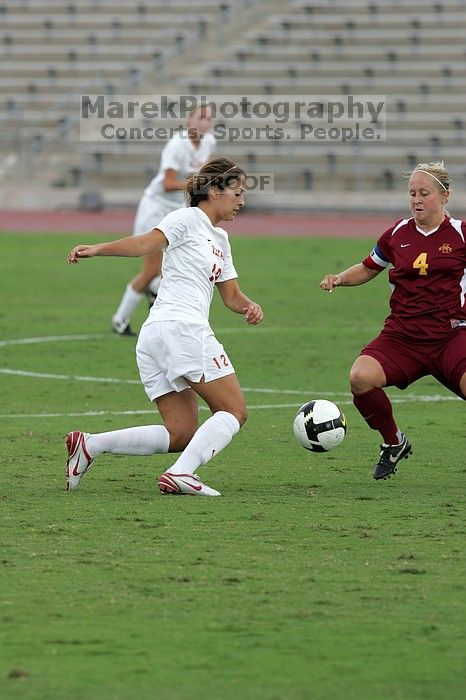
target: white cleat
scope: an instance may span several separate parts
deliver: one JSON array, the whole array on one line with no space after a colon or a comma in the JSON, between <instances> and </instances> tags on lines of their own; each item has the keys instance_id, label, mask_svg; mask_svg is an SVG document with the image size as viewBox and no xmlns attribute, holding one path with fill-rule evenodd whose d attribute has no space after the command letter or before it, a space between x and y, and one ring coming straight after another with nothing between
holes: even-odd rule
<instances>
[{"instance_id":1,"label":"white cleat","mask_svg":"<svg viewBox=\"0 0 466 700\"><path fill-rule=\"evenodd\" d=\"M202 483L197 475L193 474L172 474L168 471L161 475L158 484L161 493L165 495L185 495L208 496L221 496L219 492Z\"/></svg>"},{"instance_id":2,"label":"white cleat","mask_svg":"<svg viewBox=\"0 0 466 700\"><path fill-rule=\"evenodd\" d=\"M89 469L93 461L86 449L85 440L90 435L78 431L74 431L69 433L66 439L66 445L68 453L68 457L66 465L66 469L67 491L75 490L79 485L81 478Z\"/></svg>"}]
</instances>

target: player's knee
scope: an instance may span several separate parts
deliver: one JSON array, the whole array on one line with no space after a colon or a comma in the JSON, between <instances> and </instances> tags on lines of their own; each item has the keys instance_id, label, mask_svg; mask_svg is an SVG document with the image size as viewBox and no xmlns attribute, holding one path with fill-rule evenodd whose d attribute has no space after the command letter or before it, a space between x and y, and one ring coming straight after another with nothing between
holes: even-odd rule
<instances>
[{"instance_id":1,"label":"player's knee","mask_svg":"<svg viewBox=\"0 0 466 700\"><path fill-rule=\"evenodd\" d=\"M466 401L466 371L462 376L460 382L460 389L463 395L463 399L465 399Z\"/></svg>"},{"instance_id":2,"label":"player's knee","mask_svg":"<svg viewBox=\"0 0 466 700\"><path fill-rule=\"evenodd\" d=\"M166 426L170 436L170 441L169 452L180 452L184 450L192 438L198 426L186 426L180 427L178 426L174 427Z\"/></svg>"},{"instance_id":3,"label":"player's knee","mask_svg":"<svg viewBox=\"0 0 466 700\"><path fill-rule=\"evenodd\" d=\"M246 406L244 403L240 405L239 403L232 403L228 405L222 402L222 404L214 406L211 405L209 406L213 414L220 412L225 412L235 417L241 426L245 423L248 417Z\"/></svg>"},{"instance_id":4,"label":"player's knee","mask_svg":"<svg viewBox=\"0 0 466 700\"><path fill-rule=\"evenodd\" d=\"M151 282L157 275L156 272L152 273L151 271L147 271L145 270L141 272L140 277L140 284L146 289L148 289Z\"/></svg>"},{"instance_id":5,"label":"player's knee","mask_svg":"<svg viewBox=\"0 0 466 700\"><path fill-rule=\"evenodd\" d=\"M363 367L357 366L353 366L350 372L349 380L352 393L358 395L366 392L374 388L374 384L370 375Z\"/></svg>"},{"instance_id":6,"label":"player's knee","mask_svg":"<svg viewBox=\"0 0 466 700\"><path fill-rule=\"evenodd\" d=\"M222 409L232 414L238 421L241 427L245 423L248 417L246 406L245 402L238 402L228 408L226 407Z\"/></svg>"},{"instance_id":7,"label":"player's knee","mask_svg":"<svg viewBox=\"0 0 466 700\"><path fill-rule=\"evenodd\" d=\"M241 409L234 414L241 426L247 421L248 416L246 406L242 406Z\"/></svg>"},{"instance_id":8,"label":"player's knee","mask_svg":"<svg viewBox=\"0 0 466 700\"><path fill-rule=\"evenodd\" d=\"M369 356L362 355L357 358L350 371L350 375L349 379L352 392L357 395L367 392L375 388L379 388L385 386L386 382L385 375L379 362L373 358Z\"/></svg>"}]
</instances>

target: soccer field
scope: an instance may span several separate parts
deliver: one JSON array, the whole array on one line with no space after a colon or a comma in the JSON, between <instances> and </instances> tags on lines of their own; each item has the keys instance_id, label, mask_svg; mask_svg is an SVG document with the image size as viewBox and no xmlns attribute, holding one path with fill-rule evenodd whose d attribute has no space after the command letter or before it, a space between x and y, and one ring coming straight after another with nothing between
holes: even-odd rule
<instances>
[{"instance_id":1,"label":"soccer field","mask_svg":"<svg viewBox=\"0 0 466 700\"><path fill-rule=\"evenodd\" d=\"M337 271L363 258L373 243L362 240L311 238L231 238L232 247L242 289L263 306L266 317L261 327L249 327L214 296L211 323L232 359L248 402L249 420L231 445L198 473L224 496L214 499L161 497L156 488L158 475L170 465L170 455L150 457L100 456L75 493L65 493L65 436L72 428L95 432L160 421L139 383L134 353L135 338L116 337L109 329L111 316L127 281L139 268L138 260L101 258L66 266L66 254L73 245L100 239L87 235L0 234L3 303L0 309L1 463L2 490L0 698L33 700L237 700L422 700L464 698L465 638L464 486L466 469L464 404L429 377L404 391L389 390L400 426L413 443L413 456L400 463L396 477L377 483L370 476L379 451L379 435L367 428L352 405L348 385L348 370L361 347L377 333L388 310L387 276L383 274L370 284L325 295L318 285L325 272ZM337 403L347 415L348 431L342 446L328 454L310 454L292 436L292 420L300 404L314 398L327 398ZM142 304L133 322L136 328L144 320L146 309Z\"/></svg>"}]
</instances>

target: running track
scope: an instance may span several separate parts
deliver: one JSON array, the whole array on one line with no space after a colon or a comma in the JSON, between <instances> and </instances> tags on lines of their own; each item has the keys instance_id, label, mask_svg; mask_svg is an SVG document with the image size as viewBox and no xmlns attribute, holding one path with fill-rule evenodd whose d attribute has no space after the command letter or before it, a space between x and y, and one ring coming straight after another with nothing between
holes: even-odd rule
<instances>
[{"instance_id":1,"label":"running track","mask_svg":"<svg viewBox=\"0 0 466 700\"><path fill-rule=\"evenodd\" d=\"M234 235L285 236L320 236L376 239L398 219L402 218L408 212L401 212L397 215L350 215L346 217L340 215L276 213L251 213L241 212L236 220L227 224L228 232ZM132 233L135 211L105 211L101 213L91 213L72 210L56 212L42 211L25 211L5 210L0 212L0 232L24 232L105 233L121 236Z\"/></svg>"}]
</instances>

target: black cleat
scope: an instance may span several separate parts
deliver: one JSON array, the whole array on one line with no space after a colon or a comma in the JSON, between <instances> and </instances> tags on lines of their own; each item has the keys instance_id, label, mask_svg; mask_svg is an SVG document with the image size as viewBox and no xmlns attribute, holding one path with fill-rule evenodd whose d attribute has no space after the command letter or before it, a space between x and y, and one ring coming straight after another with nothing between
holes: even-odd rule
<instances>
[{"instance_id":1,"label":"black cleat","mask_svg":"<svg viewBox=\"0 0 466 700\"><path fill-rule=\"evenodd\" d=\"M130 326L129 322L124 321L120 321L113 317L112 320L112 330L119 335L124 336L136 336L137 334L133 332Z\"/></svg>"},{"instance_id":2,"label":"black cleat","mask_svg":"<svg viewBox=\"0 0 466 700\"><path fill-rule=\"evenodd\" d=\"M148 288L145 292L146 297L148 305L149 312L151 308L157 297L157 294L153 294Z\"/></svg>"},{"instance_id":3,"label":"black cleat","mask_svg":"<svg viewBox=\"0 0 466 700\"><path fill-rule=\"evenodd\" d=\"M396 465L402 458L407 459L412 452L411 444L405 435L402 432L402 440L400 444L393 445L383 444L381 446L380 458L373 472L373 478L377 480L390 478L391 475L396 473L397 470Z\"/></svg>"}]
</instances>

